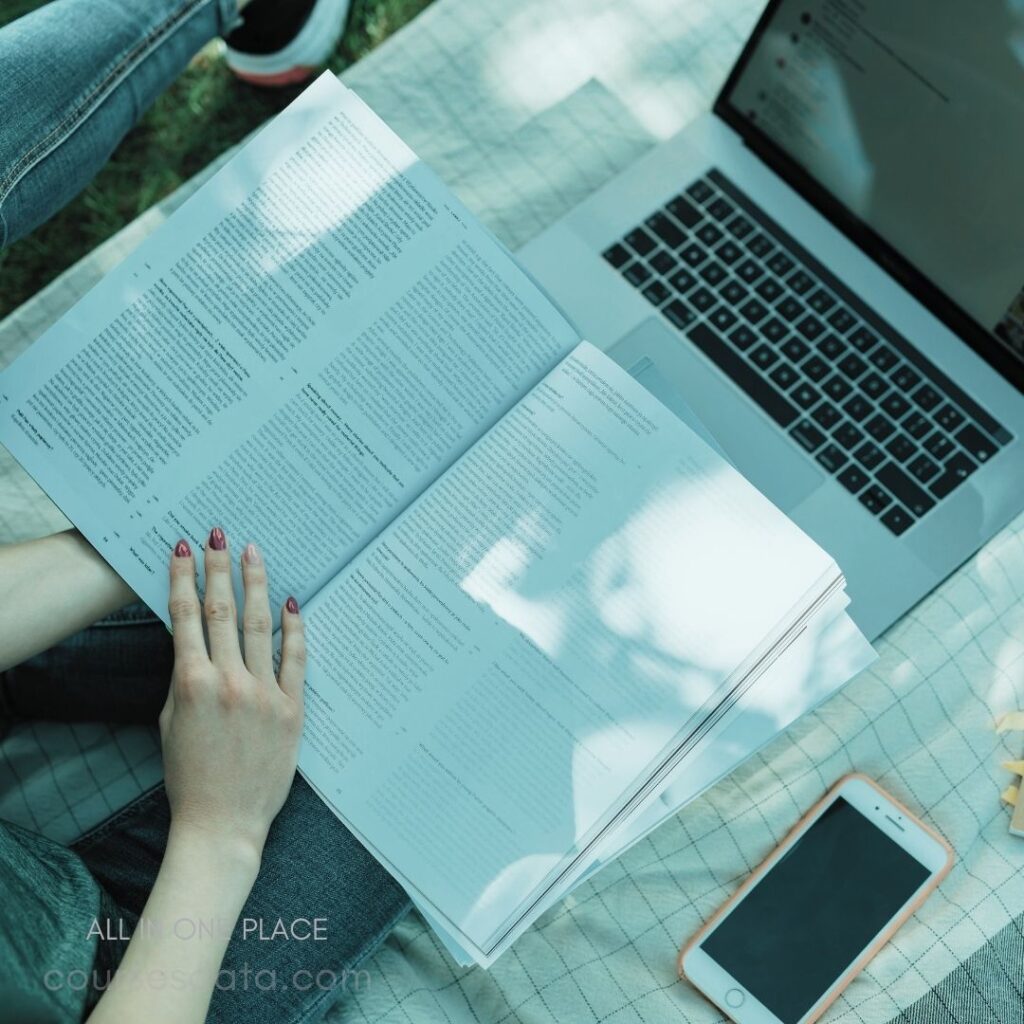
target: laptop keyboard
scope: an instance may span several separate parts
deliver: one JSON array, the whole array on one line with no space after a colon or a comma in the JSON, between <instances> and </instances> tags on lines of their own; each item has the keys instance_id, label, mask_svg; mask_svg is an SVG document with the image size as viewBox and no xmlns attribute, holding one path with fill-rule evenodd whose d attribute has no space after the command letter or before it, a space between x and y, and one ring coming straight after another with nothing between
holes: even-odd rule
<instances>
[{"instance_id":1,"label":"laptop keyboard","mask_svg":"<svg viewBox=\"0 0 1024 1024\"><path fill-rule=\"evenodd\" d=\"M846 288L719 171L710 170L602 253L611 265L786 432L793 442L830 474L895 535L903 533L949 495L1013 436Z\"/></svg>"}]
</instances>

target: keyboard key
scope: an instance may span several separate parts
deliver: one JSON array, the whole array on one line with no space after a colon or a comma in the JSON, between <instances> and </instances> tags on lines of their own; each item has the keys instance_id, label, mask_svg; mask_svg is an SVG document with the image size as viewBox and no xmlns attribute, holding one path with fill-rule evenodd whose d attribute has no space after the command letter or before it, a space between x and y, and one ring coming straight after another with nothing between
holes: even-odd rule
<instances>
[{"instance_id":1,"label":"keyboard key","mask_svg":"<svg viewBox=\"0 0 1024 1024\"><path fill-rule=\"evenodd\" d=\"M924 436L930 432L932 428L931 422L922 414L915 411L908 416L902 423L903 429L912 437L917 440L921 440Z\"/></svg>"},{"instance_id":2,"label":"keyboard key","mask_svg":"<svg viewBox=\"0 0 1024 1024\"><path fill-rule=\"evenodd\" d=\"M685 268L681 268L669 278L670 285L680 294L684 294L697 283L696 277Z\"/></svg>"},{"instance_id":3,"label":"keyboard key","mask_svg":"<svg viewBox=\"0 0 1024 1024\"><path fill-rule=\"evenodd\" d=\"M935 458L940 461L944 461L947 457L954 449L954 444L946 435L938 431L934 431L923 444L924 448Z\"/></svg>"},{"instance_id":4,"label":"keyboard key","mask_svg":"<svg viewBox=\"0 0 1024 1024\"><path fill-rule=\"evenodd\" d=\"M899 536L911 526L914 520L912 516L899 505L894 505L881 516L881 521L894 535Z\"/></svg>"},{"instance_id":5,"label":"keyboard key","mask_svg":"<svg viewBox=\"0 0 1024 1024\"><path fill-rule=\"evenodd\" d=\"M895 425L880 413L877 413L865 422L864 427L868 434L879 441L884 441L896 430Z\"/></svg>"},{"instance_id":6,"label":"keyboard key","mask_svg":"<svg viewBox=\"0 0 1024 1024\"><path fill-rule=\"evenodd\" d=\"M741 214L730 220L726 226L730 233L735 237L742 240L754 230L754 224L746 217Z\"/></svg>"},{"instance_id":7,"label":"keyboard key","mask_svg":"<svg viewBox=\"0 0 1024 1024\"><path fill-rule=\"evenodd\" d=\"M919 406L926 411L930 411L936 407L942 400L941 396L929 384L923 384L913 393L912 397Z\"/></svg>"},{"instance_id":8,"label":"keyboard key","mask_svg":"<svg viewBox=\"0 0 1024 1024\"><path fill-rule=\"evenodd\" d=\"M674 218L688 228L692 228L701 220L701 214L689 201L684 195L679 195L666 204L666 208Z\"/></svg>"},{"instance_id":9,"label":"keyboard key","mask_svg":"<svg viewBox=\"0 0 1024 1024\"><path fill-rule=\"evenodd\" d=\"M751 284L763 277L765 272L761 266L752 260L748 259L738 264L733 271L743 280L747 283ZM766 278L766 282L770 282L774 279Z\"/></svg>"},{"instance_id":10,"label":"keyboard key","mask_svg":"<svg viewBox=\"0 0 1024 1024\"><path fill-rule=\"evenodd\" d=\"M824 331L824 325L821 320L809 314L797 323L796 328L803 336L809 340L813 340L819 337Z\"/></svg>"},{"instance_id":11,"label":"keyboard key","mask_svg":"<svg viewBox=\"0 0 1024 1024\"><path fill-rule=\"evenodd\" d=\"M853 326L856 322L855 318L845 307L838 307L828 318L828 322L832 328L841 334L846 334Z\"/></svg>"},{"instance_id":12,"label":"keyboard key","mask_svg":"<svg viewBox=\"0 0 1024 1024\"><path fill-rule=\"evenodd\" d=\"M844 411L853 419L859 422L863 421L868 414L873 410L873 406L861 395L855 394L843 406Z\"/></svg>"},{"instance_id":13,"label":"keyboard key","mask_svg":"<svg viewBox=\"0 0 1024 1024\"><path fill-rule=\"evenodd\" d=\"M665 213L658 212L647 218L645 222L647 228L667 246L674 249L682 245L687 236L681 228L669 217Z\"/></svg>"},{"instance_id":14,"label":"keyboard key","mask_svg":"<svg viewBox=\"0 0 1024 1024\"><path fill-rule=\"evenodd\" d=\"M866 440L853 452L854 456L865 469L872 470L886 458L881 449L871 441Z\"/></svg>"},{"instance_id":15,"label":"keyboard key","mask_svg":"<svg viewBox=\"0 0 1024 1024\"><path fill-rule=\"evenodd\" d=\"M691 243L678 251L680 258L691 267L697 267L706 260L707 253L703 246L696 243Z\"/></svg>"},{"instance_id":16,"label":"keyboard key","mask_svg":"<svg viewBox=\"0 0 1024 1024\"><path fill-rule=\"evenodd\" d=\"M842 417L837 408L828 402L823 402L815 408L811 414L812 418L822 427L826 430L831 430Z\"/></svg>"},{"instance_id":17,"label":"keyboard key","mask_svg":"<svg viewBox=\"0 0 1024 1024\"><path fill-rule=\"evenodd\" d=\"M767 307L756 299L751 298L740 307L739 311L742 316L750 322L756 324L762 320L767 315L768 311Z\"/></svg>"},{"instance_id":18,"label":"keyboard key","mask_svg":"<svg viewBox=\"0 0 1024 1024\"><path fill-rule=\"evenodd\" d=\"M978 466L964 454L958 452L950 458L944 467L944 472L929 485L929 490L936 498L941 500L966 479Z\"/></svg>"},{"instance_id":19,"label":"keyboard key","mask_svg":"<svg viewBox=\"0 0 1024 1024\"><path fill-rule=\"evenodd\" d=\"M764 370L770 369L779 358L776 352L769 346L763 342L750 353L750 357L753 362Z\"/></svg>"},{"instance_id":20,"label":"keyboard key","mask_svg":"<svg viewBox=\"0 0 1024 1024\"><path fill-rule=\"evenodd\" d=\"M700 287L688 295L688 302L696 309L700 312L705 312L717 303L714 294L704 287Z\"/></svg>"},{"instance_id":21,"label":"keyboard key","mask_svg":"<svg viewBox=\"0 0 1024 1024\"><path fill-rule=\"evenodd\" d=\"M788 329L787 325L777 318L773 317L760 325L761 333L771 341L777 343L782 341L788 334Z\"/></svg>"},{"instance_id":22,"label":"keyboard key","mask_svg":"<svg viewBox=\"0 0 1024 1024\"><path fill-rule=\"evenodd\" d=\"M864 435L858 428L848 421L844 421L840 426L833 430L832 435L833 439L844 448L849 451L857 445L864 439Z\"/></svg>"},{"instance_id":23,"label":"keyboard key","mask_svg":"<svg viewBox=\"0 0 1024 1024\"><path fill-rule=\"evenodd\" d=\"M886 373L898 364L901 361L895 351L886 345L880 345L873 349L868 358L878 369L881 373Z\"/></svg>"},{"instance_id":24,"label":"keyboard key","mask_svg":"<svg viewBox=\"0 0 1024 1024\"><path fill-rule=\"evenodd\" d=\"M890 378L897 388L905 392L912 390L921 380L920 375L907 364L904 363L890 374Z\"/></svg>"},{"instance_id":25,"label":"keyboard key","mask_svg":"<svg viewBox=\"0 0 1024 1024\"><path fill-rule=\"evenodd\" d=\"M689 326L695 319L695 315L693 311L677 298L662 308L662 313L678 328L682 330Z\"/></svg>"},{"instance_id":26,"label":"keyboard key","mask_svg":"<svg viewBox=\"0 0 1024 1024\"><path fill-rule=\"evenodd\" d=\"M719 293L726 302L733 306L737 306L746 299L749 293L734 279L728 279L719 289Z\"/></svg>"},{"instance_id":27,"label":"keyboard key","mask_svg":"<svg viewBox=\"0 0 1024 1024\"><path fill-rule=\"evenodd\" d=\"M948 402L934 414L935 421L943 428L951 433L955 432L964 422L966 417Z\"/></svg>"},{"instance_id":28,"label":"keyboard key","mask_svg":"<svg viewBox=\"0 0 1024 1024\"><path fill-rule=\"evenodd\" d=\"M833 375L823 385L824 390L835 402L840 402L850 395L852 390L851 386L840 375Z\"/></svg>"},{"instance_id":29,"label":"keyboard key","mask_svg":"<svg viewBox=\"0 0 1024 1024\"><path fill-rule=\"evenodd\" d=\"M833 444L828 444L817 453L816 458L819 463L829 472L834 474L848 461L847 457L838 447Z\"/></svg>"},{"instance_id":30,"label":"keyboard key","mask_svg":"<svg viewBox=\"0 0 1024 1024\"><path fill-rule=\"evenodd\" d=\"M820 392L809 383L801 383L790 392L790 396L802 409L809 409L819 401L821 397Z\"/></svg>"},{"instance_id":31,"label":"keyboard key","mask_svg":"<svg viewBox=\"0 0 1024 1024\"><path fill-rule=\"evenodd\" d=\"M766 258L775 248L774 244L764 233L757 233L746 241L747 248L756 256L760 258Z\"/></svg>"},{"instance_id":32,"label":"keyboard key","mask_svg":"<svg viewBox=\"0 0 1024 1024\"><path fill-rule=\"evenodd\" d=\"M801 340L795 337L791 337L780 347L780 351L795 363L799 363L810 351L809 347Z\"/></svg>"},{"instance_id":33,"label":"keyboard key","mask_svg":"<svg viewBox=\"0 0 1024 1024\"><path fill-rule=\"evenodd\" d=\"M868 352L879 340L877 335L867 327L861 326L850 335L848 339L855 348L862 353Z\"/></svg>"},{"instance_id":34,"label":"keyboard key","mask_svg":"<svg viewBox=\"0 0 1024 1024\"><path fill-rule=\"evenodd\" d=\"M819 382L831 372L831 366L817 355L813 355L800 366L804 373L814 382Z\"/></svg>"},{"instance_id":35,"label":"keyboard key","mask_svg":"<svg viewBox=\"0 0 1024 1024\"><path fill-rule=\"evenodd\" d=\"M746 351L758 340L756 334L747 326L742 324L729 334L729 339L736 347L742 351Z\"/></svg>"},{"instance_id":36,"label":"keyboard key","mask_svg":"<svg viewBox=\"0 0 1024 1024\"><path fill-rule=\"evenodd\" d=\"M606 261L613 267L617 269L622 267L631 258L628 250L621 243L616 243L604 251L603 256Z\"/></svg>"},{"instance_id":37,"label":"keyboard key","mask_svg":"<svg viewBox=\"0 0 1024 1024\"><path fill-rule=\"evenodd\" d=\"M723 197L719 197L707 206L707 212L717 220L724 220L729 217L735 210L733 204Z\"/></svg>"},{"instance_id":38,"label":"keyboard key","mask_svg":"<svg viewBox=\"0 0 1024 1024\"><path fill-rule=\"evenodd\" d=\"M846 349L846 345L839 337L831 333L827 333L818 343L817 347L820 353L827 359L834 361L838 359Z\"/></svg>"},{"instance_id":39,"label":"keyboard key","mask_svg":"<svg viewBox=\"0 0 1024 1024\"><path fill-rule=\"evenodd\" d=\"M699 272L704 281L710 285L715 286L722 282L728 275L724 267L713 259L702 267Z\"/></svg>"},{"instance_id":40,"label":"keyboard key","mask_svg":"<svg viewBox=\"0 0 1024 1024\"><path fill-rule=\"evenodd\" d=\"M785 253L777 252L768 262L768 268L779 277L783 277L791 271L795 264Z\"/></svg>"},{"instance_id":41,"label":"keyboard key","mask_svg":"<svg viewBox=\"0 0 1024 1024\"><path fill-rule=\"evenodd\" d=\"M814 280L805 271L799 270L787 279L786 284L795 292L801 295L805 293L814 286Z\"/></svg>"},{"instance_id":42,"label":"keyboard key","mask_svg":"<svg viewBox=\"0 0 1024 1024\"><path fill-rule=\"evenodd\" d=\"M822 288L818 288L808 296L806 300L807 304L811 309L820 314L824 314L828 311L835 305L836 301L829 293Z\"/></svg>"},{"instance_id":43,"label":"keyboard key","mask_svg":"<svg viewBox=\"0 0 1024 1024\"><path fill-rule=\"evenodd\" d=\"M926 455L922 453L910 462L907 467L909 473L920 482L926 483L934 477L940 470L940 466Z\"/></svg>"},{"instance_id":44,"label":"keyboard key","mask_svg":"<svg viewBox=\"0 0 1024 1024\"><path fill-rule=\"evenodd\" d=\"M656 247L656 241L650 234L641 227L638 227L625 236L625 242L632 250L640 255L646 255Z\"/></svg>"},{"instance_id":45,"label":"keyboard key","mask_svg":"<svg viewBox=\"0 0 1024 1024\"><path fill-rule=\"evenodd\" d=\"M850 351L838 364L839 369L849 380L854 381L858 379L867 370L867 364L859 356Z\"/></svg>"},{"instance_id":46,"label":"keyboard key","mask_svg":"<svg viewBox=\"0 0 1024 1024\"><path fill-rule=\"evenodd\" d=\"M714 190L704 181L698 180L693 183L685 190L687 195L699 203L704 203L711 199L715 194Z\"/></svg>"},{"instance_id":47,"label":"keyboard key","mask_svg":"<svg viewBox=\"0 0 1024 1024\"><path fill-rule=\"evenodd\" d=\"M800 375L790 363L782 362L770 373L770 378L781 390L786 391L799 379Z\"/></svg>"},{"instance_id":48,"label":"keyboard key","mask_svg":"<svg viewBox=\"0 0 1024 1024\"><path fill-rule=\"evenodd\" d=\"M788 428L799 415L797 408L782 395L737 353L730 348L716 332L705 324L698 323L689 329L688 336L698 348L744 391L781 427Z\"/></svg>"},{"instance_id":49,"label":"keyboard key","mask_svg":"<svg viewBox=\"0 0 1024 1024\"><path fill-rule=\"evenodd\" d=\"M917 517L923 516L935 505L935 501L913 480L899 467L894 462L889 462L876 471L876 478L885 487L894 494L897 499Z\"/></svg>"},{"instance_id":50,"label":"keyboard key","mask_svg":"<svg viewBox=\"0 0 1024 1024\"><path fill-rule=\"evenodd\" d=\"M909 457L916 451L916 446L913 442L906 434L899 433L890 439L886 445L886 450L893 459L901 463L906 462Z\"/></svg>"},{"instance_id":51,"label":"keyboard key","mask_svg":"<svg viewBox=\"0 0 1024 1024\"><path fill-rule=\"evenodd\" d=\"M895 391L891 391L880 403L881 408L894 419L899 420L906 414L911 407L909 402L901 395Z\"/></svg>"},{"instance_id":52,"label":"keyboard key","mask_svg":"<svg viewBox=\"0 0 1024 1024\"><path fill-rule=\"evenodd\" d=\"M880 487L875 483L860 494L859 499L864 506L872 513L876 515L892 503L892 498Z\"/></svg>"},{"instance_id":53,"label":"keyboard key","mask_svg":"<svg viewBox=\"0 0 1024 1024\"><path fill-rule=\"evenodd\" d=\"M852 494L856 494L862 490L868 482L868 476L857 466L852 464L837 476L838 481Z\"/></svg>"},{"instance_id":54,"label":"keyboard key","mask_svg":"<svg viewBox=\"0 0 1024 1024\"><path fill-rule=\"evenodd\" d=\"M650 270L641 262L635 261L627 266L622 272L625 278L633 285L639 287L648 281L652 275Z\"/></svg>"},{"instance_id":55,"label":"keyboard key","mask_svg":"<svg viewBox=\"0 0 1024 1024\"><path fill-rule=\"evenodd\" d=\"M825 435L807 419L803 419L796 426L791 429L790 433L806 451L813 452L826 441Z\"/></svg>"},{"instance_id":56,"label":"keyboard key","mask_svg":"<svg viewBox=\"0 0 1024 1024\"><path fill-rule=\"evenodd\" d=\"M659 306L669 299L672 294L666 285L659 280L655 280L643 289L642 294L654 305Z\"/></svg>"},{"instance_id":57,"label":"keyboard key","mask_svg":"<svg viewBox=\"0 0 1024 1024\"><path fill-rule=\"evenodd\" d=\"M725 240L715 251L718 258L724 262L731 265L743 256L743 252L736 243L730 240Z\"/></svg>"},{"instance_id":58,"label":"keyboard key","mask_svg":"<svg viewBox=\"0 0 1024 1024\"><path fill-rule=\"evenodd\" d=\"M889 390L888 386L885 380L876 373L872 372L860 381L860 388L873 399L877 400Z\"/></svg>"},{"instance_id":59,"label":"keyboard key","mask_svg":"<svg viewBox=\"0 0 1024 1024\"><path fill-rule=\"evenodd\" d=\"M795 320L804 313L805 309L802 303L792 296L788 295L778 303L775 308L778 314L791 322Z\"/></svg>"},{"instance_id":60,"label":"keyboard key","mask_svg":"<svg viewBox=\"0 0 1024 1024\"><path fill-rule=\"evenodd\" d=\"M714 246L723 236L723 233L719 227L712 222L708 221L703 224L696 232L696 236L708 247Z\"/></svg>"},{"instance_id":61,"label":"keyboard key","mask_svg":"<svg viewBox=\"0 0 1024 1024\"><path fill-rule=\"evenodd\" d=\"M784 288L775 278L768 277L757 286L756 291L766 302L773 302L785 292Z\"/></svg>"},{"instance_id":62,"label":"keyboard key","mask_svg":"<svg viewBox=\"0 0 1024 1024\"><path fill-rule=\"evenodd\" d=\"M725 306L720 305L713 310L709 317L710 322L719 330L724 333L737 322L737 316L732 310Z\"/></svg>"},{"instance_id":63,"label":"keyboard key","mask_svg":"<svg viewBox=\"0 0 1024 1024\"><path fill-rule=\"evenodd\" d=\"M996 445L973 424L967 423L956 435L957 440L977 461L983 462L989 459L997 450Z\"/></svg>"},{"instance_id":64,"label":"keyboard key","mask_svg":"<svg viewBox=\"0 0 1024 1024\"><path fill-rule=\"evenodd\" d=\"M678 265L678 261L673 254L663 249L661 249L648 259L649 264L655 271L664 276L668 276Z\"/></svg>"}]
</instances>

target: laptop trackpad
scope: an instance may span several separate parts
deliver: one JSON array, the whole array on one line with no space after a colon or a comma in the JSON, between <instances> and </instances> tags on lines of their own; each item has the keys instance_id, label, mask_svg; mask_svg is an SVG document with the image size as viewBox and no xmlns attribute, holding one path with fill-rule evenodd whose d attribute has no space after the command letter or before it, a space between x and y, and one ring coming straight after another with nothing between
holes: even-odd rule
<instances>
[{"instance_id":1,"label":"laptop trackpad","mask_svg":"<svg viewBox=\"0 0 1024 1024\"><path fill-rule=\"evenodd\" d=\"M659 320L648 318L616 343L607 353L645 384L652 393L671 409L675 404L665 386L675 389L740 472L783 511L790 511L819 486L825 477L756 407L710 366L684 338ZM637 366L646 357L653 366Z\"/></svg>"}]
</instances>

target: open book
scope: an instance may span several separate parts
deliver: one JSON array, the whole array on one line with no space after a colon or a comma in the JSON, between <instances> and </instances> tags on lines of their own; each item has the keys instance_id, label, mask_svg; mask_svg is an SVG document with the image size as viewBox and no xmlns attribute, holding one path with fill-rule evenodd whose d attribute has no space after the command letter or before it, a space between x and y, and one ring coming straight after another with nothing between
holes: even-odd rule
<instances>
[{"instance_id":1,"label":"open book","mask_svg":"<svg viewBox=\"0 0 1024 1024\"><path fill-rule=\"evenodd\" d=\"M331 808L405 887L455 953L488 965L550 903L861 667L871 651L844 614L843 576L830 558L738 474L718 452L635 379L587 342L425 165L350 91L325 74L0 377L0 439L139 595L166 620L168 551L181 536L200 548L211 525L220 523L237 546L256 540L268 565L275 608L292 592L304 607L309 655L301 772ZM802 691L792 680L811 680L821 637L832 629L846 655Z\"/></svg>"}]
</instances>

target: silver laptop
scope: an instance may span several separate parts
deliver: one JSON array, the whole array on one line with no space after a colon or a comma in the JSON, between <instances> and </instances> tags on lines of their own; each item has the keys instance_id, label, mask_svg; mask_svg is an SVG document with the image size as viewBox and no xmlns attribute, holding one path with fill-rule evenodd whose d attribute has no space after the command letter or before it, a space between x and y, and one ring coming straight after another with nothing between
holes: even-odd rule
<instances>
[{"instance_id":1,"label":"silver laptop","mask_svg":"<svg viewBox=\"0 0 1024 1024\"><path fill-rule=\"evenodd\" d=\"M645 156L519 252L522 260L583 331L627 368L645 367L683 397L738 468L834 556L848 577L852 616L874 638L1024 507L1024 20L1014 6L927 0L852 5L826 0L780 0L769 4L711 111Z\"/></svg>"}]
</instances>

